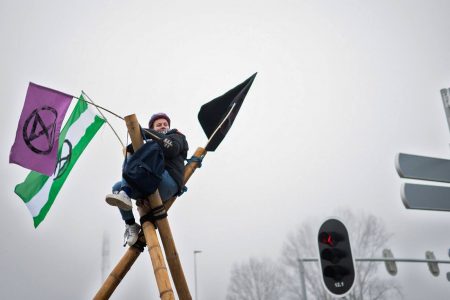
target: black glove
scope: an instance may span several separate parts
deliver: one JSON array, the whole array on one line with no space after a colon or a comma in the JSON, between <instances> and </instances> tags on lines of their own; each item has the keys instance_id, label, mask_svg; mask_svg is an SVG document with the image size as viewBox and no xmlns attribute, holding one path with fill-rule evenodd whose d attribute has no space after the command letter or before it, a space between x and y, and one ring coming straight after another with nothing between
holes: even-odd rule
<instances>
[{"instance_id":1,"label":"black glove","mask_svg":"<svg viewBox=\"0 0 450 300\"><path fill-rule=\"evenodd\" d=\"M126 151L129 153L133 154L134 152L134 150L132 144L130 144L126 147Z\"/></svg>"}]
</instances>

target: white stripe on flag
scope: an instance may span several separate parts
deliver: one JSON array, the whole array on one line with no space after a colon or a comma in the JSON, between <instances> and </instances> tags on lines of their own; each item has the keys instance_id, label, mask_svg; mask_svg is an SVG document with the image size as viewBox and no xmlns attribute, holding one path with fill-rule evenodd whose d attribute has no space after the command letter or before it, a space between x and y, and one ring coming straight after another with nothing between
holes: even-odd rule
<instances>
[{"instance_id":1,"label":"white stripe on flag","mask_svg":"<svg viewBox=\"0 0 450 300\"><path fill-rule=\"evenodd\" d=\"M30 201L26 203L26 205L30 212L33 217L33 218L39 215L40 212L43 207L47 202L50 189L53 183L53 179L55 178L55 174L53 174L53 175L49 177L45 184L41 189Z\"/></svg>"},{"instance_id":2,"label":"white stripe on flag","mask_svg":"<svg viewBox=\"0 0 450 300\"><path fill-rule=\"evenodd\" d=\"M80 140L84 135L85 134L85 130L90 124L94 122L95 116L95 115L90 109L86 109L80 116L78 120L74 123L72 125L67 133L66 137L65 138L69 140L72 144L73 146L77 145ZM84 129L82 130L72 130L74 129Z\"/></svg>"}]
</instances>

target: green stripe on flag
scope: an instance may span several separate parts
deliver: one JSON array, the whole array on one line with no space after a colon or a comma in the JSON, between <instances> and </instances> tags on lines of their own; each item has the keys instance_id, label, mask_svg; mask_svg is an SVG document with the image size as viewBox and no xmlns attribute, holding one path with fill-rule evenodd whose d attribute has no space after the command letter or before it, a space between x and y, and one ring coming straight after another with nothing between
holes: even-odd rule
<instances>
[{"instance_id":1,"label":"green stripe on flag","mask_svg":"<svg viewBox=\"0 0 450 300\"><path fill-rule=\"evenodd\" d=\"M41 189L50 177L34 171L31 171L28 175L23 183L16 185L15 189L15 193L26 203L32 199Z\"/></svg>"},{"instance_id":2,"label":"green stripe on flag","mask_svg":"<svg viewBox=\"0 0 450 300\"><path fill-rule=\"evenodd\" d=\"M40 224L47 214L50 208L54 202L62 186L66 180L70 172L78 159L91 140L99 129L104 123L105 121L97 116L96 116L94 122L86 129L86 133L79 142L72 150L72 157L69 164L65 167L67 168L62 175L54 180L52 185L48 196L48 200L40 212L38 216L34 217L34 226L36 227Z\"/></svg>"},{"instance_id":3,"label":"green stripe on flag","mask_svg":"<svg viewBox=\"0 0 450 300\"><path fill-rule=\"evenodd\" d=\"M80 98L71 114L60 135L58 155L58 162L61 162L61 157L63 150L69 149L69 146L64 147L64 144L69 145L73 145L69 156L62 158L65 159L64 164L58 166L58 173L50 177L33 171L29 174L23 183L17 185L14 192L24 201L33 217L35 228L42 222L56 198L61 188L79 157L100 128L106 121L89 110L87 104L81 95Z\"/></svg>"}]
</instances>

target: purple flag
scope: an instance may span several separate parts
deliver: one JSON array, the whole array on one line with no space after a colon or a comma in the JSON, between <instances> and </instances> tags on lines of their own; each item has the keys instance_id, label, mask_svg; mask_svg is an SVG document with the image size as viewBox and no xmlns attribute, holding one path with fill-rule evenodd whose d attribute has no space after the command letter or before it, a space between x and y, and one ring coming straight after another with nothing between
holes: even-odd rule
<instances>
[{"instance_id":1,"label":"purple flag","mask_svg":"<svg viewBox=\"0 0 450 300\"><path fill-rule=\"evenodd\" d=\"M62 93L30 82L27 93L23 109L20 117L15 140L10 152L9 162L14 163L49 176L54 173L57 160L60 130L67 110L73 97L73 96Z\"/></svg>"}]
</instances>

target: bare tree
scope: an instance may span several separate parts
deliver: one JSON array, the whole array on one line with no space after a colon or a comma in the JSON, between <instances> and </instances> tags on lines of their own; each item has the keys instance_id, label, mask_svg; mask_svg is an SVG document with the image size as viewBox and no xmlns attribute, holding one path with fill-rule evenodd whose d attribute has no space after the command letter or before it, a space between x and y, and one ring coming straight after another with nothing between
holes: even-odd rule
<instances>
[{"instance_id":1,"label":"bare tree","mask_svg":"<svg viewBox=\"0 0 450 300\"><path fill-rule=\"evenodd\" d=\"M382 249L386 244L390 237L385 228L381 220L372 215L367 215L362 213L356 215L347 210L341 211L335 214L346 224L349 231L352 247L354 257L363 257L368 258L381 256ZM294 232L289 235L287 240L284 245L282 253L282 262L287 268L288 283L287 290L290 299L305 299L302 292L299 269L299 258L314 257L318 257L317 242L317 232L312 230L311 226L305 223ZM367 299L377 300L394 298L397 299L402 297L400 287L392 280L382 279L377 276L377 270L380 264L376 262L357 262L355 267L356 271L356 279L355 286L346 298L362 300ZM307 296L311 299L332 299L326 292L323 286L320 278L321 274L318 263L313 262L303 263L305 271L304 274Z\"/></svg>"},{"instance_id":2,"label":"bare tree","mask_svg":"<svg viewBox=\"0 0 450 300\"><path fill-rule=\"evenodd\" d=\"M288 238L283 247L282 254L282 262L287 268L287 275L289 278L287 286L287 291L289 295L289 299L305 299L302 290L300 276L300 271L299 258L313 257L317 257L318 253L315 235L311 226L306 222L294 232L289 234ZM331 298L322 286L320 275L320 271L317 263L304 263L303 265L305 270L304 274L306 289L309 298L316 299L322 299L327 300Z\"/></svg>"},{"instance_id":3,"label":"bare tree","mask_svg":"<svg viewBox=\"0 0 450 300\"><path fill-rule=\"evenodd\" d=\"M285 292L285 274L279 265L268 259L263 259L259 260L251 257L248 262L238 265L234 265L231 271L230 282L226 299L229 300L274 300L282 299L283 295Z\"/></svg>"}]
</instances>

